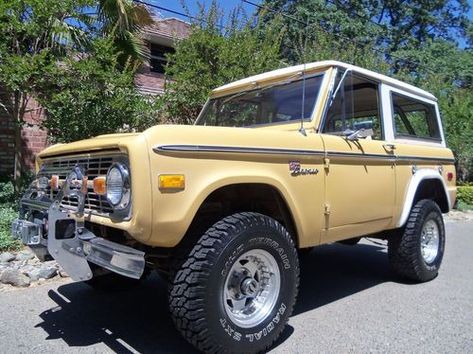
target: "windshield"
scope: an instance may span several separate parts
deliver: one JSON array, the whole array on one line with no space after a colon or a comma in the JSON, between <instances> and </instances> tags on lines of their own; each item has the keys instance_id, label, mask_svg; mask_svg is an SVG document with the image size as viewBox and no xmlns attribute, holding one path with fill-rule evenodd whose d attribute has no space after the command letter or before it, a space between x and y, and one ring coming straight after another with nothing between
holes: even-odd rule
<instances>
[{"instance_id":1,"label":"windshield","mask_svg":"<svg viewBox=\"0 0 473 354\"><path fill-rule=\"evenodd\" d=\"M221 126L234 127L246 127L265 124L289 122L299 120L303 117L305 119L310 119L318 96L323 77L323 75L318 75L305 79L305 97L303 106L303 93L304 87L302 79L286 83L281 83L264 88L241 92L235 94L212 99L208 101L195 125Z\"/></svg>"}]
</instances>

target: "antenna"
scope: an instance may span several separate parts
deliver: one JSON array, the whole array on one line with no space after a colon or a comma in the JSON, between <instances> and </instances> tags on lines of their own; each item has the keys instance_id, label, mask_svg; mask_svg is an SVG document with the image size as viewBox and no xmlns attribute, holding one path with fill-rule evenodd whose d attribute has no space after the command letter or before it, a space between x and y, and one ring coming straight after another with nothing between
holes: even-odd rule
<instances>
[{"instance_id":1,"label":"antenna","mask_svg":"<svg viewBox=\"0 0 473 354\"><path fill-rule=\"evenodd\" d=\"M301 105L302 103L301 112L301 116L299 132L306 137L307 135L306 131L304 127L305 109L306 84L306 64L307 58L306 58L307 36L307 30L309 26L309 20L307 16L307 19L305 29L305 35L303 51L303 69L302 74L303 78L302 87L302 96Z\"/></svg>"}]
</instances>

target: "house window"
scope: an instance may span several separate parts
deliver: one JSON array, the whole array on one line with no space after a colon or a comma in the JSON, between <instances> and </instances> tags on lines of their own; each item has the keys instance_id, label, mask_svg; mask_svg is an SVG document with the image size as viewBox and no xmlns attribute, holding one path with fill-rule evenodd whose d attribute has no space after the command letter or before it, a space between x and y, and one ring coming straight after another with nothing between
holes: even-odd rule
<instances>
[{"instance_id":1,"label":"house window","mask_svg":"<svg viewBox=\"0 0 473 354\"><path fill-rule=\"evenodd\" d=\"M166 54L172 54L176 51L172 48L152 43L150 49L150 71L165 74L165 69L167 62Z\"/></svg>"}]
</instances>

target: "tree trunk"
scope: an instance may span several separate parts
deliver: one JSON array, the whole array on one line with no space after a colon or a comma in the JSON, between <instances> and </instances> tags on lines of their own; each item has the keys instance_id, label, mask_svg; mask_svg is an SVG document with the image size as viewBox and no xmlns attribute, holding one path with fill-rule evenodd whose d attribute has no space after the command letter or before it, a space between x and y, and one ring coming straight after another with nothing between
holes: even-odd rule
<instances>
[{"instance_id":1,"label":"tree trunk","mask_svg":"<svg viewBox=\"0 0 473 354\"><path fill-rule=\"evenodd\" d=\"M22 144L21 127L19 124L15 124L15 149L14 170L14 174L13 176L15 188L15 194L19 194L21 186L21 179L23 168L23 163Z\"/></svg>"},{"instance_id":2,"label":"tree trunk","mask_svg":"<svg viewBox=\"0 0 473 354\"><path fill-rule=\"evenodd\" d=\"M12 113L15 124L15 149L14 170L14 174L13 176L15 188L15 192L18 196L21 186L21 178L23 170L22 138L21 134L22 130L22 124L27 102L25 99L25 94L15 91L13 95Z\"/></svg>"}]
</instances>

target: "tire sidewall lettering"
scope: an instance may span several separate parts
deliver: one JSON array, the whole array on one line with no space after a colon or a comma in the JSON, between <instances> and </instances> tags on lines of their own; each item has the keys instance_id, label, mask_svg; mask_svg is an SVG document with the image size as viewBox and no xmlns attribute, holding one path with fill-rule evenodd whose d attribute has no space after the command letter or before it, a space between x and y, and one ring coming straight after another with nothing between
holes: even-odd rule
<instances>
[{"instance_id":1,"label":"tire sidewall lettering","mask_svg":"<svg viewBox=\"0 0 473 354\"><path fill-rule=\"evenodd\" d=\"M256 237L249 240L249 244L252 245L256 244L259 245L265 245L269 247L271 249L273 249L280 258L283 264L283 268L286 269L290 269L291 267L290 261L288 257L286 252L283 247L281 247L279 243L273 239L269 237Z\"/></svg>"},{"instance_id":2,"label":"tire sidewall lettering","mask_svg":"<svg viewBox=\"0 0 473 354\"><path fill-rule=\"evenodd\" d=\"M260 330L256 332L252 332L248 333L243 336L242 333L237 330L232 326L231 322L224 318L221 318L220 321L221 326L228 335L230 337L236 341L241 341L242 339L246 339L246 341L250 342L258 341L265 337L273 331L277 324L279 324L281 320L281 316L286 312L287 306L282 302L278 310L269 323L264 327Z\"/></svg>"},{"instance_id":3,"label":"tire sidewall lettering","mask_svg":"<svg viewBox=\"0 0 473 354\"><path fill-rule=\"evenodd\" d=\"M241 253L243 253L244 248L244 244L239 244L236 248L227 258L225 262L224 266L221 271L221 276L226 277L229 271L234 263Z\"/></svg>"},{"instance_id":4,"label":"tire sidewall lettering","mask_svg":"<svg viewBox=\"0 0 473 354\"><path fill-rule=\"evenodd\" d=\"M217 328L222 332L224 337L233 342L248 345L254 345L269 339L273 333L286 323L287 319L287 312L288 304L285 300L293 289L290 285L293 281L293 272L297 268L289 254L288 246L279 240L274 239L279 236L263 236L274 233L281 234L280 230L271 227L259 225L251 229L247 229L242 232L238 236L231 240L226 248L221 255L221 261L216 263L214 266L218 272L220 280L220 285L214 284L221 287L233 265L242 254L252 249L262 249L267 251L274 256L277 261L281 274L281 286L278 300L272 311L265 320L258 325L252 328L243 328L235 324L228 318L224 308L225 304L221 294L223 288L218 291L219 302L222 302L216 307L214 303L208 309L210 315L213 311L216 316L210 316L219 323Z\"/></svg>"}]
</instances>

